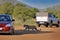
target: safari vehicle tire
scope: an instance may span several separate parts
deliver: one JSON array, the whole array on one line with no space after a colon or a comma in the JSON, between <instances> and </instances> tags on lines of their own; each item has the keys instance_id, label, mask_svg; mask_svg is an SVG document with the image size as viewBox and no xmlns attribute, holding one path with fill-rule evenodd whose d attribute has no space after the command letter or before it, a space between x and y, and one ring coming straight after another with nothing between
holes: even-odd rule
<instances>
[{"instance_id":1,"label":"safari vehicle tire","mask_svg":"<svg viewBox=\"0 0 60 40\"><path fill-rule=\"evenodd\" d=\"M42 24L38 24L38 27L42 26L40 25Z\"/></svg>"},{"instance_id":2,"label":"safari vehicle tire","mask_svg":"<svg viewBox=\"0 0 60 40\"><path fill-rule=\"evenodd\" d=\"M47 28L49 24L47 23L45 25Z\"/></svg>"},{"instance_id":3,"label":"safari vehicle tire","mask_svg":"<svg viewBox=\"0 0 60 40\"><path fill-rule=\"evenodd\" d=\"M59 24L57 24L56 27L59 27Z\"/></svg>"},{"instance_id":4,"label":"safari vehicle tire","mask_svg":"<svg viewBox=\"0 0 60 40\"><path fill-rule=\"evenodd\" d=\"M47 27L48 27L48 24L44 25Z\"/></svg>"}]
</instances>

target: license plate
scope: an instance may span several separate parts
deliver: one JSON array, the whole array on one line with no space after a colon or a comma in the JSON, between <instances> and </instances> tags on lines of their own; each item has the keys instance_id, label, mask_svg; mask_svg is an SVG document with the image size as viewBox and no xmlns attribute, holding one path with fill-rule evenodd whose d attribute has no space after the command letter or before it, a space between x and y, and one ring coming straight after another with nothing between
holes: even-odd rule
<instances>
[{"instance_id":1,"label":"license plate","mask_svg":"<svg viewBox=\"0 0 60 40\"><path fill-rule=\"evenodd\" d=\"M1 31L3 29L1 28L0 28Z\"/></svg>"},{"instance_id":2,"label":"license plate","mask_svg":"<svg viewBox=\"0 0 60 40\"><path fill-rule=\"evenodd\" d=\"M39 23L43 23L45 22L41 22Z\"/></svg>"}]
</instances>

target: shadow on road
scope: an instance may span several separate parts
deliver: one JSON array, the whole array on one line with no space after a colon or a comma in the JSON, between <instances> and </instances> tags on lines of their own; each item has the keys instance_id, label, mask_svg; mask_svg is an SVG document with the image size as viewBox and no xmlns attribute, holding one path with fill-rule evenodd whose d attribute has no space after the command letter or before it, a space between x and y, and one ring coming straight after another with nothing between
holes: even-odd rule
<instances>
[{"instance_id":1,"label":"shadow on road","mask_svg":"<svg viewBox=\"0 0 60 40\"><path fill-rule=\"evenodd\" d=\"M41 30L35 31L29 31L19 30L15 30L15 35L26 34L37 34L48 33L55 33L52 31L39 31Z\"/></svg>"},{"instance_id":2,"label":"shadow on road","mask_svg":"<svg viewBox=\"0 0 60 40\"><path fill-rule=\"evenodd\" d=\"M19 30L15 30L14 36L15 35L19 35L30 34L38 34L49 33L55 33L52 31L39 31L41 30L35 31L29 31ZM1 33L0 34L1 35L9 35L11 34Z\"/></svg>"}]
</instances>

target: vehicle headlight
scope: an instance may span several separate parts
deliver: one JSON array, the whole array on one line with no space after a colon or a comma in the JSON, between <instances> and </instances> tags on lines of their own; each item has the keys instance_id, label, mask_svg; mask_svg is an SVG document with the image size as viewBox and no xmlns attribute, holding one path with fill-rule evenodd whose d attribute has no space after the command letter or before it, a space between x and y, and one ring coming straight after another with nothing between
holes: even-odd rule
<instances>
[{"instance_id":1,"label":"vehicle headlight","mask_svg":"<svg viewBox=\"0 0 60 40\"><path fill-rule=\"evenodd\" d=\"M10 27L11 25L12 24L7 24L6 27Z\"/></svg>"}]
</instances>

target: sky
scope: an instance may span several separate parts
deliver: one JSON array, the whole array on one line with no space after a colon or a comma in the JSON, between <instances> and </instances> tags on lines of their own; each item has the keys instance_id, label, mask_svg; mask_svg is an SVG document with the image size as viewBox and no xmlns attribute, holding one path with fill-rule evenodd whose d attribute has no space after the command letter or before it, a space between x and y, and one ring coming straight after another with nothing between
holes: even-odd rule
<instances>
[{"instance_id":1,"label":"sky","mask_svg":"<svg viewBox=\"0 0 60 40\"><path fill-rule=\"evenodd\" d=\"M19 0L19 1L24 3L32 7L34 7L40 9L47 9L45 8L51 7L55 5L60 5L60 0Z\"/></svg>"}]
</instances>

